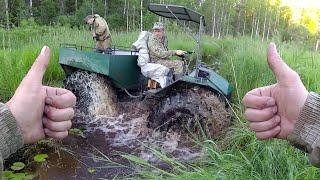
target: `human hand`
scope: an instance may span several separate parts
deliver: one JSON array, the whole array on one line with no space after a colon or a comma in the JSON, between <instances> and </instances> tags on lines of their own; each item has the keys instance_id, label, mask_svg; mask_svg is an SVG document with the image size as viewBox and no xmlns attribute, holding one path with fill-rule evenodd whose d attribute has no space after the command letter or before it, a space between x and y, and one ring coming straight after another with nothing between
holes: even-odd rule
<instances>
[{"instance_id":1,"label":"human hand","mask_svg":"<svg viewBox=\"0 0 320 180\"><path fill-rule=\"evenodd\" d=\"M6 103L17 122L18 126L21 130L24 142L26 144L32 143L44 138L46 135L53 138L62 139L68 135L68 130L71 126L71 120L74 115L73 106L75 105L76 97L69 91L64 89L45 86L42 85L42 79L48 65L50 56L50 49L45 46L42 49L40 54L35 61L27 74L24 78L15 92L14 96Z\"/></svg>"},{"instance_id":2,"label":"human hand","mask_svg":"<svg viewBox=\"0 0 320 180\"><path fill-rule=\"evenodd\" d=\"M178 50L176 50L175 54L178 56L184 56L186 53L186 51Z\"/></svg>"},{"instance_id":3,"label":"human hand","mask_svg":"<svg viewBox=\"0 0 320 180\"><path fill-rule=\"evenodd\" d=\"M255 132L258 139L268 139L276 137L277 138L284 139L293 131L299 115L303 107L308 95L308 92L300 79L299 75L293 70L282 60L277 51L275 44L271 43L268 49L268 63L270 68L277 79L277 83L269 86L256 88L248 92L244 97L242 102L246 108L244 116L250 123L250 129Z\"/></svg>"}]
</instances>

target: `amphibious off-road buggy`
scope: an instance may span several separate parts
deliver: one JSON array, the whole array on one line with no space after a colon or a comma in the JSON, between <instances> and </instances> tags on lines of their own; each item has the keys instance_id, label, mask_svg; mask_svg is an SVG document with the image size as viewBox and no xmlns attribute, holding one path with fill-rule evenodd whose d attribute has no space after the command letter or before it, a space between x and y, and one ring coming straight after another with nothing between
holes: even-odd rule
<instances>
[{"instance_id":1,"label":"amphibious off-road buggy","mask_svg":"<svg viewBox=\"0 0 320 180\"><path fill-rule=\"evenodd\" d=\"M228 82L213 70L206 67L201 61L201 37L205 24L204 16L194 11L182 6L157 4L151 4L147 7L150 11L160 16L167 18L177 19L180 24L181 20L193 22L199 24L199 34L194 37L197 43L196 52L196 62L193 68L187 67L191 72L186 71L185 74L168 86L162 88L149 90L147 84L148 79L142 75L140 67L136 64L139 52L114 48L109 53L103 54L91 51L87 51L82 47L70 45L60 48L59 55L59 61L66 74L65 87L74 92L77 97L77 103L76 108L85 114L98 115L100 114L117 115L117 103L131 100L133 98L139 102L145 102L149 107L148 126L156 130L167 131L176 127L181 128L182 124L189 131L200 130L214 138L218 136L222 130L229 126L231 118L227 102L231 98L232 88Z\"/></svg>"}]
</instances>

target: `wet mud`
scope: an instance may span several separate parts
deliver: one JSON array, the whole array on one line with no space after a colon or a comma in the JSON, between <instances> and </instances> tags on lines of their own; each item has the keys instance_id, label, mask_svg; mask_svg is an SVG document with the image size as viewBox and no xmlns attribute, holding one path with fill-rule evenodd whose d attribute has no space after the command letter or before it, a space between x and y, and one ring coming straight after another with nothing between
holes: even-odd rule
<instances>
[{"instance_id":1,"label":"wet mud","mask_svg":"<svg viewBox=\"0 0 320 180\"><path fill-rule=\"evenodd\" d=\"M77 96L81 98L76 107L76 115L73 121L73 128L84 129L84 137L71 135L53 147L41 150L42 153L46 153L50 156L45 163L29 163L29 169L37 175L37 179L74 179L123 178L133 176L138 167L120 155L126 154L135 155L157 166L165 168L169 168L153 151L155 150L161 152L171 158L181 162L187 162L194 161L205 154L204 150L195 143L195 135L185 130L184 125L193 120L198 117L192 116L179 116L180 121L172 121L173 126L167 126L165 130L161 130L150 123L150 117L156 116L155 109L160 108L172 108L166 103L161 103L161 105L156 105L158 101L146 103L147 99L143 100L139 99L133 99L129 101L118 102L115 93L107 83L102 79L95 75L83 73L72 76L67 80L66 87L74 91ZM206 109L207 114L202 117L202 124L205 124L205 119L212 119L205 127L208 135L212 135L214 138L220 134L217 132L230 125L230 114L219 100L208 94L208 91L195 89L185 97L192 95L190 101L194 101L198 98L199 105L202 109ZM173 103L174 106L187 107L188 102L182 102L182 104ZM165 117L164 121L177 116L182 113L180 112L169 117ZM176 108L172 111L178 112ZM213 129L217 126L218 130ZM210 134L210 131L215 132Z\"/></svg>"}]
</instances>

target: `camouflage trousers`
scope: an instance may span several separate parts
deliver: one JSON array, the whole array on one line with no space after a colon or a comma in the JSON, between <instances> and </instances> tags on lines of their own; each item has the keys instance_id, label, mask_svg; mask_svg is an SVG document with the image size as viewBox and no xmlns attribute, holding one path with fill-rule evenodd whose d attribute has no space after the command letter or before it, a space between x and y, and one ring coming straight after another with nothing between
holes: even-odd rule
<instances>
[{"instance_id":1,"label":"camouflage trousers","mask_svg":"<svg viewBox=\"0 0 320 180\"><path fill-rule=\"evenodd\" d=\"M111 48L112 40L113 39L109 38L101 41L99 40L96 41L96 47L95 47L98 51L98 49L101 50L105 50L109 48Z\"/></svg>"},{"instance_id":2,"label":"camouflage trousers","mask_svg":"<svg viewBox=\"0 0 320 180\"><path fill-rule=\"evenodd\" d=\"M174 73L176 74L180 74L183 73L183 61L175 60L158 60L154 63L160 64L169 68L169 69L172 68L174 69Z\"/></svg>"}]
</instances>

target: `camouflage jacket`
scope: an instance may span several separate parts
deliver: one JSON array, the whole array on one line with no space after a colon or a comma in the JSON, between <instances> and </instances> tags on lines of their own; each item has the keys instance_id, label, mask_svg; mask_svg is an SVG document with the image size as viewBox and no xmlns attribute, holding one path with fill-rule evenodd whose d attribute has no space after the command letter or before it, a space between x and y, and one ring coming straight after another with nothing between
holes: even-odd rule
<instances>
[{"instance_id":1,"label":"camouflage jacket","mask_svg":"<svg viewBox=\"0 0 320 180\"><path fill-rule=\"evenodd\" d=\"M168 50L168 41L166 37L164 37L162 41L159 41L153 34L149 37L148 42L148 46L150 58L150 61L153 63L155 63L160 60L169 60L170 58L171 57L175 55L175 51L173 50Z\"/></svg>"},{"instance_id":2,"label":"camouflage jacket","mask_svg":"<svg viewBox=\"0 0 320 180\"><path fill-rule=\"evenodd\" d=\"M105 19L99 16L97 16L96 18L95 16L94 25L94 34L95 34L94 38L99 41L103 41L109 38L111 38L110 30L109 29L108 25Z\"/></svg>"},{"instance_id":3,"label":"camouflage jacket","mask_svg":"<svg viewBox=\"0 0 320 180\"><path fill-rule=\"evenodd\" d=\"M287 138L290 143L296 147L309 153L309 157L311 164L317 167L320 167L320 97L317 93L310 92L305 103L303 108L300 114L297 122L295 126L294 130Z\"/></svg>"},{"instance_id":4,"label":"camouflage jacket","mask_svg":"<svg viewBox=\"0 0 320 180\"><path fill-rule=\"evenodd\" d=\"M3 159L8 157L8 156L16 151L23 146L23 141L21 133L17 125L16 121L11 112L5 104L0 103L0 179L2 178L3 164Z\"/></svg>"}]
</instances>

